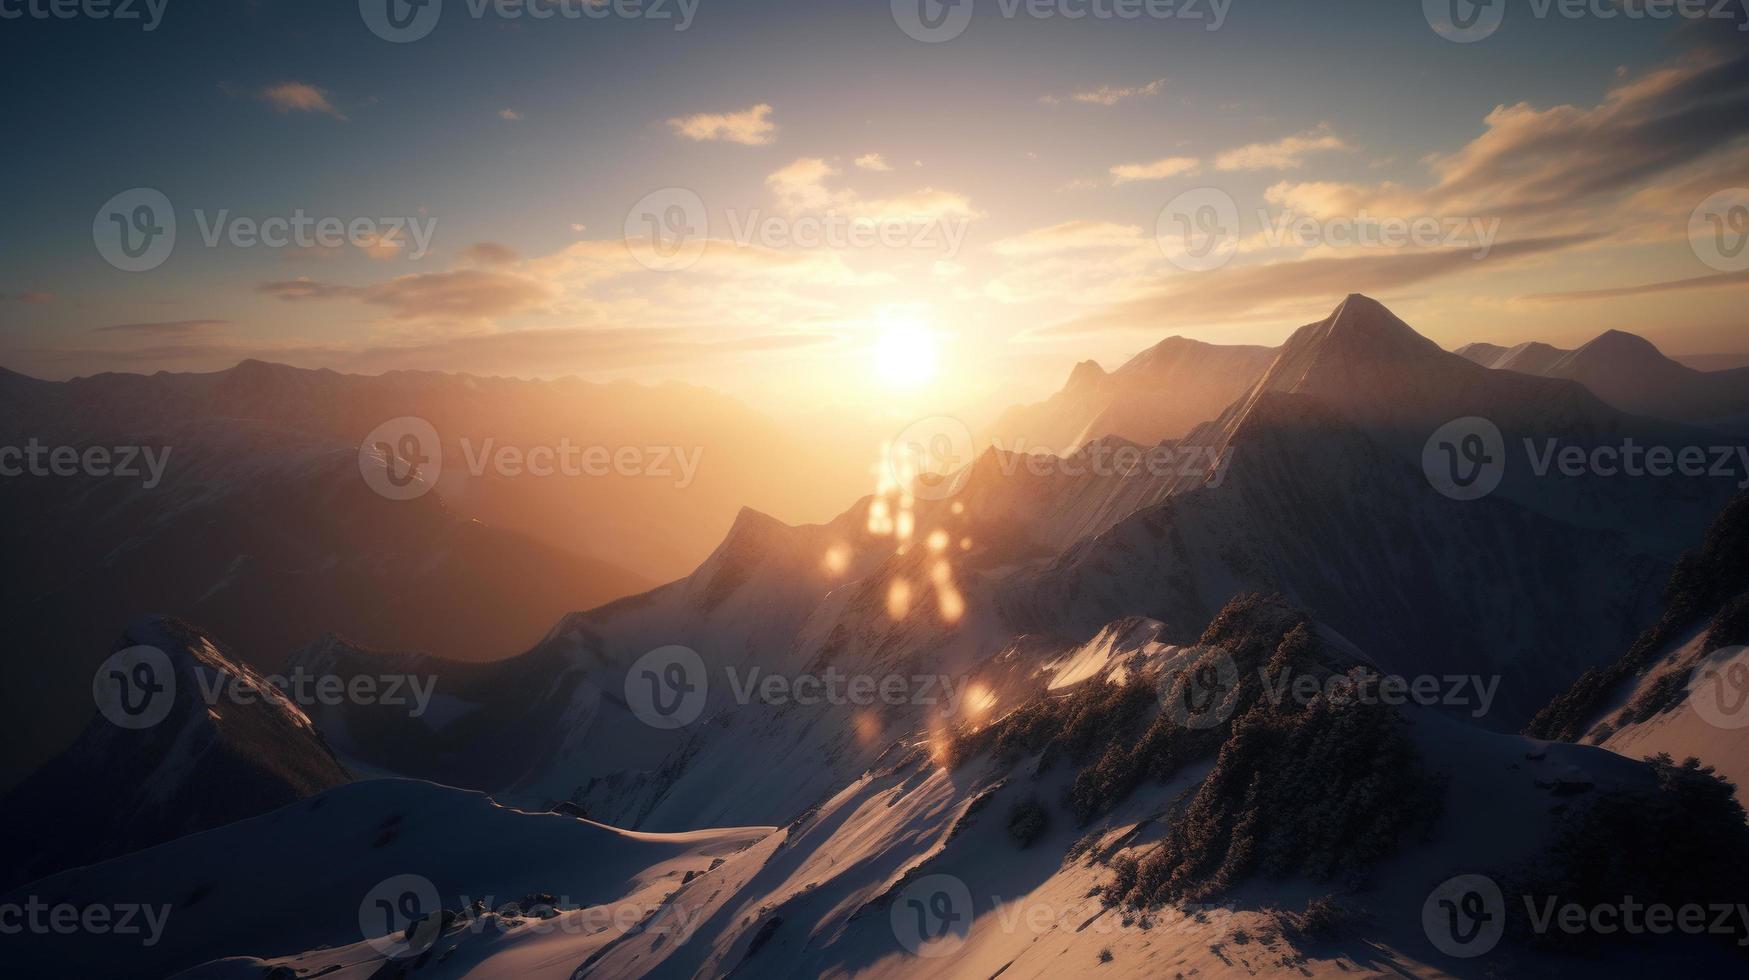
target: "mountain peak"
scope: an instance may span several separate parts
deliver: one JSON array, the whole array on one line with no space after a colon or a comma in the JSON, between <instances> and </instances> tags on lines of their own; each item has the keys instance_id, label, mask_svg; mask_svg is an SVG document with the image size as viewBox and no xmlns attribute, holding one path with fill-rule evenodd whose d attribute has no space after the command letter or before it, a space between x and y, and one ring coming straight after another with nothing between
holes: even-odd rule
<instances>
[{"instance_id":1,"label":"mountain peak","mask_svg":"<svg viewBox=\"0 0 1749 980\"><path fill-rule=\"evenodd\" d=\"M1603 356L1614 358L1648 358L1662 360L1664 356L1653 343L1638 335L1612 328L1578 349L1578 354L1592 357Z\"/></svg>"},{"instance_id":2,"label":"mountain peak","mask_svg":"<svg viewBox=\"0 0 1749 980\"><path fill-rule=\"evenodd\" d=\"M1082 390L1095 388L1107 378L1107 374L1095 360L1090 359L1079 362L1074 368L1065 386L1065 390Z\"/></svg>"},{"instance_id":3,"label":"mountain peak","mask_svg":"<svg viewBox=\"0 0 1749 980\"><path fill-rule=\"evenodd\" d=\"M1417 332L1378 301L1359 293L1348 294L1326 319L1300 329L1289 341L1286 348L1300 353L1327 354L1344 361L1370 360L1382 357L1393 360L1427 354L1447 354L1443 349Z\"/></svg>"}]
</instances>

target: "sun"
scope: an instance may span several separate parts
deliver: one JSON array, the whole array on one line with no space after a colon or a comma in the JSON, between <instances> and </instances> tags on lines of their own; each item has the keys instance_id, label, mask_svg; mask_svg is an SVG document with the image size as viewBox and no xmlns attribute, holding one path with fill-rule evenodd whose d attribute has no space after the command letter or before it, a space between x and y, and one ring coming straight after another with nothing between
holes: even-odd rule
<instances>
[{"instance_id":1,"label":"sun","mask_svg":"<svg viewBox=\"0 0 1749 980\"><path fill-rule=\"evenodd\" d=\"M938 372L938 340L924 316L913 310L887 309L878 314L876 327L879 332L874 345L874 365L877 376L886 384L895 387L917 387L932 381Z\"/></svg>"}]
</instances>

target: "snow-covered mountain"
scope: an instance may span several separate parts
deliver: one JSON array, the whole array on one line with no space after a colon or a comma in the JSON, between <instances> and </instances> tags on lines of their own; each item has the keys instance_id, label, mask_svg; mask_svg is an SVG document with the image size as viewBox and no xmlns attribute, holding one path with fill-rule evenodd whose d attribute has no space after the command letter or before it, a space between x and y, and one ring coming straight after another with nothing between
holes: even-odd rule
<instances>
[{"instance_id":1,"label":"snow-covered mountain","mask_svg":"<svg viewBox=\"0 0 1749 980\"><path fill-rule=\"evenodd\" d=\"M1453 876L1485 875L1513 899L1548 894L1596 903L1622 893L1675 904L1729 898L1736 861L1749 862L1749 828L1729 789L1701 767L1627 757L1637 745L1559 745L1511 733L1589 668L1615 672L1604 698L1635 682L1607 663L1648 625L1664 632L1641 646L1693 668L1696 630L1740 629L1741 503L1732 480L1538 471L1539 446L1678 448L1716 438L1697 428L1619 411L1575 381L1493 370L1438 348L1374 301L1351 295L1324 319L1299 329L1237 398L1184 436L1149 446L1112 435L1060 457L988 450L939 486L884 487L826 523L792 526L749 508L689 576L561 619L520 656L434 656L418 641L362 639L339 627L290 657L287 671L352 681L397 674L435 679L427 709L349 699L309 707L307 718L350 771L400 777L341 787L271 813L44 879L35 887L67 903L161 901L190 910L138 964L200 977L996 976L1231 974L1569 975L1596 970L1528 933L1522 910L1504 906L1501 949L1477 960L1451 955L1426 917ZM1452 423L1480 418L1495 430L1493 493L1452 494L1428 458ZM1722 971L1729 949L1690 937L1627 944L1610 961L1624 971ZM430 895L377 928L358 918L386 880L434 882ZM1437 691L1398 708L1373 697L1382 674L1433 681ZM1574 730L1538 731L1577 741L1609 705L1568 694ZM1658 622L1660 588L1672 575L1698 598ZM220 864L210 854L260 853L292 840L285 862ZM100 976L120 948L106 940L71 961ZM38 937L26 951L46 963L57 944ZM1700 558L1677 558L1714 525ZM529 900L507 911L478 894Z\"/></svg>"},{"instance_id":2,"label":"snow-covered mountain","mask_svg":"<svg viewBox=\"0 0 1749 980\"><path fill-rule=\"evenodd\" d=\"M46 962L86 977L178 973L192 980L314 975L550 978L777 976L942 977L1276 973L1323 977L1383 969L1414 976L1596 975L1596 960L1564 956L1510 931L1479 960L1444 953L1423 912L1456 874L1485 875L1511 897L1571 868L1566 848L1595 819L1673 811L1673 819L1714 820L1716 804L1671 802L1669 780L1696 779L1595 749L1490 733L1420 708L1396 709L1356 697L1367 660L1339 636L1281 604L1249 599L1232 604L1190 649L1157 642L1157 625L1134 621L1037 673L1041 692L927 741L896 737L884 762L849 780L785 824L673 834L630 833L562 814L524 813L429 783L383 779L341 787L273 813L49 879L35 887L67 904L144 905L164 912L157 941L142 949L136 936L29 937L12 952L26 969ZM1711 973L1730 969L1729 947L1702 937L1646 937L1611 951L1612 970ZM1213 650L1230 651L1238 682L1223 694L1224 715L1205 727L1164 710ZM1135 906L1126 897L1166 861L1194 855L1221 869L1199 883L1203 898ZM1269 669L1311 677L1328 693L1278 701L1267 694ZM1642 901L1668 900L1654 861L1624 871ZM1254 765L1292 786L1263 800L1222 795L1249 784ZM1232 829L1186 853L1184 827L1216 828ZM1671 831L1650 815L1625 831ZM1669 871L1711 880L1705 868L1684 863Z\"/></svg>"},{"instance_id":3,"label":"snow-covered mountain","mask_svg":"<svg viewBox=\"0 0 1749 980\"><path fill-rule=\"evenodd\" d=\"M267 422L198 420L153 426L143 421L124 436L92 437L93 444L165 447L169 455L160 481L88 475L0 480L0 510L32 517L0 525L1 610L16 625L18 648L37 652L8 662L18 682L0 689L0 710L19 724L0 752L0 781L10 783L72 741L90 707L90 676L113 638L140 615L162 610L201 624L257 667L274 669L292 652L332 629L374 644L404 643L450 655L528 644L587 594L600 601L617 594L626 577L614 567L532 538L460 516L439 493L405 501L382 498L362 479L358 449ZM39 436L49 446L62 441L50 433Z\"/></svg>"},{"instance_id":4,"label":"snow-covered mountain","mask_svg":"<svg viewBox=\"0 0 1749 980\"><path fill-rule=\"evenodd\" d=\"M1577 381L1611 405L1627 412L1695 423L1714 423L1740 430L1749 414L1749 368L1740 367L1718 370L1699 370L1664 355L1654 344L1636 334L1611 329L1575 350L1566 350L1535 341L1509 348L1479 343L1459 347L1456 353L1488 368Z\"/></svg>"},{"instance_id":5,"label":"snow-covered mountain","mask_svg":"<svg viewBox=\"0 0 1749 980\"><path fill-rule=\"evenodd\" d=\"M265 812L344 783L352 778L302 711L263 676L227 654L210 635L181 621L154 616L129 626L115 646L117 654L94 682L103 694L102 709L71 748L0 798L0 839L6 842L0 869L0 888L17 885L56 871L120 855Z\"/></svg>"},{"instance_id":6,"label":"snow-covered mountain","mask_svg":"<svg viewBox=\"0 0 1749 980\"><path fill-rule=\"evenodd\" d=\"M1208 344L1175 335L1140 353L1109 374L1093 361L1077 363L1064 387L1043 402L1010 407L989 429L986 440L1010 451L1070 454L1092 439L1115 437L1146 446L1182 437L1195 426L1210 419L1251 387L1276 354L1274 349L1258 346Z\"/></svg>"},{"instance_id":7,"label":"snow-covered mountain","mask_svg":"<svg viewBox=\"0 0 1749 980\"><path fill-rule=\"evenodd\" d=\"M1710 528L1701 546L1683 557L1665 590L1663 614L1618 660L1586 672L1572 687L1538 713L1526 732L1537 737L1590 742L1634 758L1664 753L1676 759L1696 757L1737 784L1739 801L1749 786L1749 494L1739 496Z\"/></svg>"}]
</instances>

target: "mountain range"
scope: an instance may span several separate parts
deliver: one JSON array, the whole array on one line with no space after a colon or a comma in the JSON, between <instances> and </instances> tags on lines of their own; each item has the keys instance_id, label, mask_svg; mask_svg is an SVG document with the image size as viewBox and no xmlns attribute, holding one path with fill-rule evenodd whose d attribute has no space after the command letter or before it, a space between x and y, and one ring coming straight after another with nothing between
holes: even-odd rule
<instances>
[{"instance_id":1,"label":"mountain range","mask_svg":"<svg viewBox=\"0 0 1749 980\"><path fill-rule=\"evenodd\" d=\"M104 717L10 798L30 839L46 841L63 803L91 811L86 788L110 783L137 797L137 746L197 737L159 811L129 803L99 815L13 874L9 896L170 905L162 940L143 952L114 936L77 946L33 936L17 956L84 975L284 976L990 976L1220 974L1596 975L1598 961L1536 939L1517 905L1500 906L1499 950L1455 956L1425 911L1460 877L1482 875L1506 896L1722 901L1749 857L1749 823L1720 771L1740 775L1738 743L1695 728L1687 695L1732 668L1726 648L1741 641L1743 493L1717 474L1640 479L1538 467L1541 448L1680 450L1719 442L1718 431L1620 405L1581 379L1498 367L1443 350L1371 298L1353 294L1277 348L1218 348L1173 338L1110 374L1084 363L1053 402L1009 412L1000 439L938 485L886 486L822 523L790 524L746 506L696 568L667 584L561 615L521 654L474 637L444 646L332 626L294 648L280 673L331 678L339 689L394 677L432 684L422 707L353 697L313 704L266 696L243 715L177 702L166 725L118 736ZM1739 969L1729 935L1610 944L1607 969L1624 975ZM116 647L163 646L174 671L261 681L212 635L158 618L127 628ZM250 786L216 824L199 797L240 765ZM1373 695L1388 677L1433 693L1388 702ZM1452 479L1461 449L1494 487Z\"/></svg>"}]
</instances>

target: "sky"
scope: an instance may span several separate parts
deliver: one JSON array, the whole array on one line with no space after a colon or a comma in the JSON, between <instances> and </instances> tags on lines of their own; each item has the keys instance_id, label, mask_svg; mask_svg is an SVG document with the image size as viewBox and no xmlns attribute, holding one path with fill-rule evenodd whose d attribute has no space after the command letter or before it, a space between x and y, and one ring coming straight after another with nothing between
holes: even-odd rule
<instances>
[{"instance_id":1,"label":"sky","mask_svg":"<svg viewBox=\"0 0 1749 980\"><path fill-rule=\"evenodd\" d=\"M670 0L571 1L552 8L469 0L339 2L127 0L128 19L94 17L124 0L0 0L0 64L10 97L0 104L0 367L54 379L105 371L216 371L249 357L363 373L403 369L704 383L773 411L992 406L1043 397L1088 357L1109 367L1174 333L1218 343L1277 343L1354 291L1372 294L1437 343L1546 341L1574 347L1610 328L1639 332L1673 355L1748 351L1749 35L1739 0L1673 9L1515 0L1382 3L1252 0Z\"/></svg>"}]
</instances>

